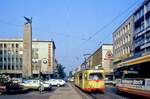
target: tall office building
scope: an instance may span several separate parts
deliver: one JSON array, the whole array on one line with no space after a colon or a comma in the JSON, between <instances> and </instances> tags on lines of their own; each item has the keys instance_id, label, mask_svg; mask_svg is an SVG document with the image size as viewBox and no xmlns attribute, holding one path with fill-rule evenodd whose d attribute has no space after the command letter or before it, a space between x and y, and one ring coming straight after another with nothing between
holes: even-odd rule
<instances>
[{"instance_id":1,"label":"tall office building","mask_svg":"<svg viewBox=\"0 0 150 99\"><path fill-rule=\"evenodd\" d=\"M131 16L132 18L133 16L133 25L131 26L131 30L133 27L133 32L131 32L132 36L132 43L129 44L133 47L130 48L132 52L132 55L125 58L120 58L119 61L114 60L114 64L116 68L123 69L137 70L141 72L146 71L146 73L149 68L150 67L143 67L144 66L148 66L148 65L150 62L150 0L145 0L134 12ZM113 36L114 39L114 57L116 57L118 52L115 52L116 51L117 51L118 47L115 42L117 42L116 39L116 31ZM123 48L123 46L118 46L121 48ZM122 24L125 25L126 22ZM142 67L140 67L141 65Z\"/></svg>"},{"instance_id":2,"label":"tall office building","mask_svg":"<svg viewBox=\"0 0 150 99\"><path fill-rule=\"evenodd\" d=\"M17 77L21 77L25 75L24 74L23 56L23 48L24 50L23 44L23 40L21 39L0 39L0 73L2 73ZM56 66L54 61L55 57L55 43L52 41L37 40L33 40L32 43L32 66L29 71L33 71L32 72L33 77L38 77L40 71L41 71L43 76L53 76L55 67Z\"/></svg>"},{"instance_id":3,"label":"tall office building","mask_svg":"<svg viewBox=\"0 0 150 99\"><path fill-rule=\"evenodd\" d=\"M133 25L134 27L133 22L134 24L133 20L133 16L130 16L127 20L116 29L113 33L113 55L114 61L113 59L114 68L116 68L118 64L122 62L125 59L133 55L133 27L134 29Z\"/></svg>"},{"instance_id":4,"label":"tall office building","mask_svg":"<svg viewBox=\"0 0 150 99\"><path fill-rule=\"evenodd\" d=\"M134 39L133 37L134 41L133 43L134 45L134 54L137 55L142 55L146 54L150 52L150 2L149 0L145 0L145 2L135 11L133 15L134 17Z\"/></svg>"}]
</instances>

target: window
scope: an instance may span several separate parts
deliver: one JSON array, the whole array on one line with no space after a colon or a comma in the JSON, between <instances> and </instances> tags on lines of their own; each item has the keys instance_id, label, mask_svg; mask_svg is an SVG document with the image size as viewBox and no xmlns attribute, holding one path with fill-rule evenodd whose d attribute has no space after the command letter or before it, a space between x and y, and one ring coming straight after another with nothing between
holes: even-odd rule
<instances>
[{"instance_id":1,"label":"window","mask_svg":"<svg viewBox=\"0 0 150 99\"><path fill-rule=\"evenodd\" d=\"M136 21L141 18L144 14L144 8L141 9L136 13L134 19L135 17L135 21Z\"/></svg>"},{"instance_id":2,"label":"window","mask_svg":"<svg viewBox=\"0 0 150 99\"><path fill-rule=\"evenodd\" d=\"M10 64L8 64L8 70L12 69L10 68Z\"/></svg>"},{"instance_id":3,"label":"window","mask_svg":"<svg viewBox=\"0 0 150 99\"><path fill-rule=\"evenodd\" d=\"M20 64L20 68L22 71L22 64ZM38 70L38 69L37 68L37 70Z\"/></svg>"},{"instance_id":4,"label":"window","mask_svg":"<svg viewBox=\"0 0 150 99\"><path fill-rule=\"evenodd\" d=\"M14 44L12 44L12 48L14 48Z\"/></svg>"},{"instance_id":5,"label":"window","mask_svg":"<svg viewBox=\"0 0 150 99\"><path fill-rule=\"evenodd\" d=\"M79 78L81 81L82 77L82 73L79 74Z\"/></svg>"},{"instance_id":6,"label":"window","mask_svg":"<svg viewBox=\"0 0 150 99\"><path fill-rule=\"evenodd\" d=\"M2 48L2 44L0 44L0 48Z\"/></svg>"},{"instance_id":7,"label":"window","mask_svg":"<svg viewBox=\"0 0 150 99\"><path fill-rule=\"evenodd\" d=\"M16 48L20 47L19 46L19 44L16 44Z\"/></svg>"},{"instance_id":8,"label":"window","mask_svg":"<svg viewBox=\"0 0 150 99\"><path fill-rule=\"evenodd\" d=\"M125 27L125 34L127 31L127 24Z\"/></svg>"},{"instance_id":9,"label":"window","mask_svg":"<svg viewBox=\"0 0 150 99\"><path fill-rule=\"evenodd\" d=\"M17 63L16 66L16 70L19 70L19 67Z\"/></svg>"},{"instance_id":10,"label":"window","mask_svg":"<svg viewBox=\"0 0 150 99\"><path fill-rule=\"evenodd\" d=\"M146 20L147 24L147 28L148 27L150 26L150 17Z\"/></svg>"},{"instance_id":11,"label":"window","mask_svg":"<svg viewBox=\"0 0 150 99\"><path fill-rule=\"evenodd\" d=\"M127 29L128 28L129 31L130 29L130 24L129 22Z\"/></svg>"},{"instance_id":12,"label":"window","mask_svg":"<svg viewBox=\"0 0 150 99\"><path fill-rule=\"evenodd\" d=\"M14 70L14 65L12 65L12 70Z\"/></svg>"},{"instance_id":13,"label":"window","mask_svg":"<svg viewBox=\"0 0 150 99\"><path fill-rule=\"evenodd\" d=\"M146 43L150 43L150 38L149 36L146 40Z\"/></svg>"},{"instance_id":14,"label":"window","mask_svg":"<svg viewBox=\"0 0 150 99\"><path fill-rule=\"evenodd\" d=\"M146 48L146 51L149 52L150 52L150 47Z\"/></svg>"},{"instance_id":15,"label":"window","mask_svg":"<svg viewBox=\"0 0 150 99\"><path fill-rule=\"evenodd\" d=\"M3 61L1 56L0 58L0 62L2 62Z\"/></svg>"},{"instance_id":16,"label":"window","mask_svg":"<svg viewBox=\"0 0 150 99\"><path fill-rule=\"evenodd\" d=\"M130 53L130 47L126 47L128 48L128 53Z\"/></svg>"},{"instance_id":17,"label":"window","mask_svg":"<svg viewBox=\"0 0 150 99\"><path fill-rule=\"evenodd\" d=\"M8 69L7 68L7 65L5 63L4 65L4 70Z\"/></svg>"},{"instance_id":18,"label":"window","mask_svg":"<svg viewBox=\"0 0 150 99\"><path fill-rule=\"evenodd\" d=\"M135 33L138 33L144 30L144 21L142 21L139 26L135 29Z\"/></svg>"},{"instance_id":19,"label":"window","mask_svg":"<svg viewBox=\"0 0 150 99\"><path fill-rule=\"evenodd\" d=\"M8 45L4 44L4 48L8 47L6 46Z\"/></svg>"},{"instance_id":20,"label":"window","mask_svg":"<svg viewBox=\"0 0 150 99\"><path fill-rule=\"evenodd\" d=\"M150 9L150 1L146 6L146 11L148 12Z\"/></svg>"},{"instance_id":21,"label":"window","mask_svg":"<svg viewBox=\"0 0 150 99\"><path fill-rule=\"evenodd\" d=\"M100 73L90 73L89 76L89 80L98 80L103 79L103 75Z\"/></svg>"},{"instance_id":22,"label":"window","mask_svg":"<svg viewBox=\"0 0 150 99\"><path fill-rule=\"evenodd\" d=\"M0 52L1 56L3 52L1 49Z\"/></svg>"}]
</instances>

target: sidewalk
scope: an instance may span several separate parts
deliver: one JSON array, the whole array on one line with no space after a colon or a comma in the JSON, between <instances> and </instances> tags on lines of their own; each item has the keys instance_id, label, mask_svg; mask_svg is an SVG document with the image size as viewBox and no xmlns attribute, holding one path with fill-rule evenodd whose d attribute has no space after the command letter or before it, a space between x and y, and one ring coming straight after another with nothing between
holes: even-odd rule
<instances>
[{"instance_id":1,"label":"sidewalk","mask_svg":"<svg viewBox=\"0 0 150 99\"><path fill-rule=\"evenodd\" d=\"M53 95L48 98L50 99L82 99L82 98L75 90L70 84L71 83L67 83L67 87L61 87L57 89L56 90L53 94Z\"/></svg>"}]
</instances>

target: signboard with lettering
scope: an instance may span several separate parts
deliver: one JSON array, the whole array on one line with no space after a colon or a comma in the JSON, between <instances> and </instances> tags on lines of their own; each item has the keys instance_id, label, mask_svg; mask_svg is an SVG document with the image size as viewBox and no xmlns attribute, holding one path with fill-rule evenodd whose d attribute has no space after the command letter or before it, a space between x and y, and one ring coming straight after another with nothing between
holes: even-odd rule
<instances>
[{"instance_id":1,"label":"signboard with lettering","mask_svg":"<svg viewBox=\"0 0 150 99\"><path fill-rule=\"evenodd\" d=\"M51 44L48 44L48 66L51 66L51 50L52 52Z\"/></svg>"},{"instance_id":2,"label":"signboard with lettering","mask_svg":"<svg viewBox=\"0 0 150 99\"><path fill-rule=\"evenodd\" d=\"M105 55L105 58L103 59L108 60L112 60L113 59L113 55L111 51L112 50L108 50Z\"/></svg>"},{"instance_id":3,"label":"signboard with lettering","mask_svg":"<svg viewBox=\"0 0 150 99\"><path fill-rule=\"evenodd\" d=\"M136 78L138 79L124 79L120 80L122 79L117 79L116 82L116 86L129 88L138 89L150 91L150 79L146 79L142 78L144 79L140 78Z\"/></svg>"}]
</instances>

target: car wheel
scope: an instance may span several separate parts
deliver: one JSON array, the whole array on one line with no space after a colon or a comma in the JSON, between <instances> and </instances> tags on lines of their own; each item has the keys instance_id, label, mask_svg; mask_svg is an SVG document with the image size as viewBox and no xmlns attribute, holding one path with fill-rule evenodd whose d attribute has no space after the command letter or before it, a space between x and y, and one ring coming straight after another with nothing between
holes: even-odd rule
<instances>
[{"instance_id":1,"label":"car wheel","mask_svg":"<svg viewBox=\"0 0 150 99\"><path fill-rule=\"evenodd\" d=\"M57 87L60 87L60 84L57 84Z\"/></svg>"}]
</instances>

